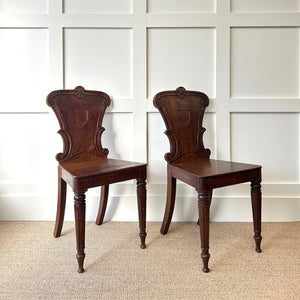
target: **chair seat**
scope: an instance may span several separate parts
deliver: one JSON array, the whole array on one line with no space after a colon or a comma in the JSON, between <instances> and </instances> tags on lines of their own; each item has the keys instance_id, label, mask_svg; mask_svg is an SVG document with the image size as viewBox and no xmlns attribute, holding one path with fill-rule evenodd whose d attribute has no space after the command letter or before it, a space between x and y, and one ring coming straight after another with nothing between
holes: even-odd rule
<instances>
[{"instance_id":1,"label":"chair seat","mask_svg":"<svg viewBox=\"0 0 300 300\"><path fill-rule=\"evenodd\" d=\"M174 167L176 167L198 177L205 178L214 176L219 175L225 175L239 172L248 171L256 169L261 168L261 166L257 165L248 164L226 161L210 159L198 159L191 161L185 162L169 163Z\"/></svg>"},{"instance_id":2,"label":"chair seat","mask_svg":"<svg viewBox=\"0 0 300 300\"><path fill-rule=\"evenodd\" d=\"M104 158L102 159L94 160L79 162L71 162L61 163L62 167L75 177L83 177L103 174L108 173L115 171L119 171L123 169L127 169L139 167L146 166L147 164L115 159Z\"/></svg>"},{"instance_id":3,"label":"chair seat","mask_svg":"<svg viewBox=\"0 0 300 300\"><path fill-rule=\"evenodd\" d=\"M62 169L62 177L73 187L74 187L84 180L88 180L87 187L94 187L94 186L110 184L116 182L137 178L137 174L141 168L145 168L147 164L122 160L103 158L99 159L79 162L71 162L61 163L60 166Z\"/></svg>"},{"instance_id":4,"label":"chair seat","mask_svg":"<svg viewBox=\"0 0 300 300\"><path fill-rule=\"evenodd\" d=\"M195 177L199 182L200 180L199 184L205 185L209 184L210 188L215 188L244 182L251 181L251 176L257 176L257 171L260 172L262 166L249 164L232 162L228 161L209 159L204 158L185 162L168 163L171 168L172 166L172 175L185 182L189 184L195 185Z\"/></svg>"}]
</instances>

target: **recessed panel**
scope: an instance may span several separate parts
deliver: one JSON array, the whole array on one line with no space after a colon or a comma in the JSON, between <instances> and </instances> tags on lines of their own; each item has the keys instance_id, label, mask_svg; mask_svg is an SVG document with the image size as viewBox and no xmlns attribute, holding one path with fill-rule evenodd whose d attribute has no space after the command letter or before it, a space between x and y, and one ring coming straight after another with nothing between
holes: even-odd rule
<instances>
[{"instance_id":1,"label":"recessed panel","mask_svg":"<svg viewBox=\"0 0 300 300\"><path fill-rule=\"evenodd\" d=\"M73 88L76 86L81 85L88 89L94 89L104 91L113 97L124 98L132 97L132 35L131 30L127 29L65 29L65 84L67 88Z\"/></svg>"},{"instance_id":2,"label":"recessed panel","mask_svg":"<svg viewBox=\"0 0 300 300\"><path fill-rule=\"evenodd\" d=\"M27 1L21 0L0 0L0 11L3 13L43 13L47 12L48 8L48 0L25 0Z\"/></svg>"},{"instance_id":3,"label":"recessed panel","mask_svg":"<svg viewBox=\"0 0 300 300\"><path fill-rule=\"evenodd\" d=\"M262 166L263 176L263 181L268 182L298 182L299 160L299 115L296 113L232 113L231 118L232 150L232 161L258 164Z\"/></svg>"},{"instance_id":4,"label":"recessed panel","mask_svg":"<svg viewBox=\"0 0 300 300\"><path fill-rule=\"evenodd\" d=\"M231 97L299 97L299 72L298 68L299 50L299 28L235 28L231 30Z\"/></svg>"},{"instance_id":5,"label":"recessed panel","mask_svg":"<svg viewBox=\"0 0 300 300\"><path fill-rule=\"evenodd\" d=\"M164 133L166 129L165 125L161 116L159 113L149 113L148 116L148 169L149 171L148 176L148 180L152 183L165 183L166 181L167 164L164 158L165 153L170 152L170 146L168 138ZM203 138L205 148L209 148L212 151L211 158L215 157L215 113L206 113L204 117L203 127L205 127L206 131Z\"/></svg>"},{"instance_id":6,"label":"recessed panel","mask_svg":"<svg viewBox=\"0 0 300 300\"><path fill-rule=\"evenodd\" d=\"M299 11L299 0L250 0L252 1L246 0L231 0L231 10L234 12L260 12L258 11L264 12L268 11L270 12Z\"/></svg>"},{"instance_id":7,"label":"recessed panel","mask_svg":"<svg viewBox=\"0 0 300 300\"><path fill-rule=\"evenodd\" d=\"M131 4L132 0L76 0L64 0L64 12L67 13L106 13L111 12L116 13L120 12L125 13L131 12Z\"/></svg>"},{"instance_id":8,"label":"recessed panel","mask_svg":"<svg viewBox=\"0 0 300 300\"><path fill-rule=\"evenodd\" d=\"M215 96L215 30L210 28L166 29L158 28L160 29L148 29L148 97L152 97L158 92L169 89L175 89L180 86L184 86L187 89L192 89L199 90L205 93L211 98Z\"/></svg>"},{"instance_id":9,"label":"recessed panel","mask_svg":"<svg viewBox=\"0 0 300 300\"><path fill-rule=\"evenodd\" d=\"M148 11L149 13L160 12L214 12L215 10L215 0L184 0L186 1L178 0L148 0Z\"/></svg>"},{"instance_id":10,"label":"recessed panel","mask_svg":"<svg viewBox=\"0 0 300 300\"><path fill-rule=\"evenodd\" d=\"M103 126L105 130L102 136L102 146L109 149L109 158L129 160L133 160L133 121L131 113L105 113L103 121Z\"/></svg>"},{"instance_id":11,"label":"recessed panel","mask_svg":"<svg viewBox=\"0 0 300 300\"><path fill-rule=\"evenodd\" d=\"M0 86L1 92L0 111L45 111L46 104L45 103L46 96L49 91L48 84L49 80L48 75L48 31L45 29L0 29L0 43L1 47L0 56Z\"/></svg>"},{"instance_id":12,"label":"recessed panel","mask_svg":"<svg viewBox=\"0 0 300 300\"><path fill-rule=\"evenodd\" d=\"M46 183L54 182L57 175L57 162L55 158L56 153L61 152L62 148L61 139L57 133L58 125L53 116L48 114L0 114L0 134L1 138L0 157L0 180L6 182L17 182L19 190L15 189L5 192L9 194L21 193L20 184L24 184L24 188L23 193L33 193L35 189L26 189L25 184L45 184L44 189L46 192L47 188Z\"/></svg>"}]
</instances>

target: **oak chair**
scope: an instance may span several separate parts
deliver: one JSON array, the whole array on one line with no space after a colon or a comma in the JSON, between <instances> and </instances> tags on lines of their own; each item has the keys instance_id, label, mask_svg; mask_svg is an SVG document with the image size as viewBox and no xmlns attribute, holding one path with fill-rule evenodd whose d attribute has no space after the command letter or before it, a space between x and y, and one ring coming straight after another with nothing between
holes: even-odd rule
<instances>
[{"instance_id":1,"label":"oak chair","mask_svg":"<svg viewBox=\"0 0 300 300\"><path fill-rule=\"evenodd\" d=\"M170 144L170 152L165 154L165 159L167 162L167 196L165 212L163 222L161 228L161 233L165 234L168 232L174 209L177 179L194 187L198 193L198 206L201 246L202 250L203 272L209 272L208 263L210 257L209 250L209 224L210 206L212 197L213 189L251 181L251 196L254 230L254 238L256 245L256 251L261 252L260 244L262 239L261 234L261 166L210 159L210 150L205 148L203 142L203 134L206 129L202 127L204 112L209 103L208 97L203 93L196 91L189 91L182 87L180 87L175 90L161 92L155 95L154 100L154 105L159 111L163 118L166 128L165 134L168 136Z\"/></svg>"},{"instance_id":2,"label":"oak chair","mask_svg":"<svg viewBox=\"0 0 300 300\"><path fill-rule=\"evenodd\" d=\"M106 108L110 105L111 101L108 95L102 92L85 90L83 87L78 86L73 90L59 90L51 92L47 98L47 103L54 111L59 123L61 129L57 132L62 136L63 142L63 152L56 155L58 162L58 192L57 213L54 233L54 237L59 237L61 234L64 217L66 198L66 182L71 186L75 195L74 200L75 222L76 231L78 271L81 274L84 270L83 266L85 255L84 251L85 245L85 193L89 188L101 186L101 193L99 209L96 221L97 226L103 223L108 198L109 184L133 179L137 179L137 193L140 236L141 243L140 247L145 249L146 227L146 164L113 159L106 158L109 152L108 149L102 147L101 138L103 132L102 121Z\"/></svg>"}]
</instances>

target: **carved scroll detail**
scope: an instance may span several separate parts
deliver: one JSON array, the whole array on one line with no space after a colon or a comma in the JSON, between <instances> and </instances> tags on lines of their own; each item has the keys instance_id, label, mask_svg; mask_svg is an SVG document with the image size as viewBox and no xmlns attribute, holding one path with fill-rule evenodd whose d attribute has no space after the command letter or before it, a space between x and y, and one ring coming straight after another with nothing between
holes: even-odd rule
<instances>
[{"instance_id":1,"label":"carved scroll detail","mask_svg":"<svg viewBox=\"0 0 300 300\"><path fill-rule=\"evenodd\" d=\"M170 148L171 148L170 152L165 154L165 160L170 162L174 160L179 157L183 154L180 150L178 146L178 141L177 143L176 137L172 131L170 130L166 130L164 133L166 134L169 140L170 144Z\"/></svg>"},{"instance_id":2,"label":"carved scroll detail","mask_svg":"<svg viewBox=\"0 0 300 300\"><path fill-rule=\"evenodd\" d=\"M210 149L205 148L203 142L203 135L206 130L203 126L200 130L198 130L197 144L196 149L197 147L197 152L198 152L202 153L204 157L209 157L211 153Z\"/></svg>"},{"instance_id":3,"label":"carved scroll detail","mask_svg":"<svg viewBox=\"0 0 300 300\"><path fill-rule=\"evenodd\" d=\"M176 92L179 98L182 99L186 97L187 96L186 89L183 87L178 87L176 90Z\"/></svg>"},{"instance_id":4,"label":"carved scroll detail","mask_svg":"<svg viewBox=\"0 0 300 300\"><path fill-rule=\"evenodd\" d=\"M62 153L59 153L56 155L56 159L61 162L67 161L72 159L79 155L80 154L76 149L72 142L71 136L69 135L67 131L63 130L59 130L58 132L61 136L63 140L63 146L64 148Z\"/></svg>"},{"instance_id":5,"label":"carved scroll detail","mask_svg":"<svg viewBox=\"0 0 300 300\"><path fill-rule=\"evenodd\" d=\"M109 150L106 148L102 148L101 138L102 134L105 130L105 128L103 127L99 127L95 135L94 142L94 150L93 154L94 154L99 157L107 157Z\"/></svg>"},{"instance_id":6,"label":"carved scroll detail","mask_svg":"<svg viewBox=\"0 0 300 300\"><path fill-rule=\"evenodd\" d=\"M73 90L77 93L77 97L79 98L83 98L87 96L86 92L85 94L85 90L82 86L78 86Z\"/></svg>"}]
</instances>

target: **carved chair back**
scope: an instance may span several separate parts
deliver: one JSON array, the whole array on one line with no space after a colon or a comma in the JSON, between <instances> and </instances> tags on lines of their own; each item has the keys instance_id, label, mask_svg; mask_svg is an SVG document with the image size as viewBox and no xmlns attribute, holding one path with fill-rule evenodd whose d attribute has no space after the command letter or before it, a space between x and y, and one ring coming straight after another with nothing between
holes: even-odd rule
<instances>
[{"instance_id":1,"label":"carved chair back","mask_svg":"<svg viewBox=\"0 0 300 300\"><path fill-rule=\"evenodd\" d=\"M205 130L202 126L205 109L209 103L208 97L203 93L195 91L189 91L182 87L180 87L172 91L165 91L157 94L154 98L154 106L157 107L163 118L166 128L165 134L168 136L170 144L170 152L165 154L165 160L168 162L180 162L189 161L195 158L204 157L209 158L210 154L210 150L204 148L203 141L203 134Z\"/></svg>"},{"instance_id":2,"label":"carved chair back","mask_svg":"<svg viewBox=\"0 0 300 300\"><path fill-rule=\"evenodd\" d=\"M62 136L63 142L63 152L56 155L56 159L60 162L73 161L80 161L91 160L103 157L107 157L108 153L108 149L102 148L101 139L101 135L105 129L102 126L103 117L106 109L110 104L111 101L109 96L102 92L85 90L84 88L79 86L72 90L60 90L50 93L47 98L47 103L54 111L60 126L60 130L57 132Z\"/></svg>"}]
</instances>

